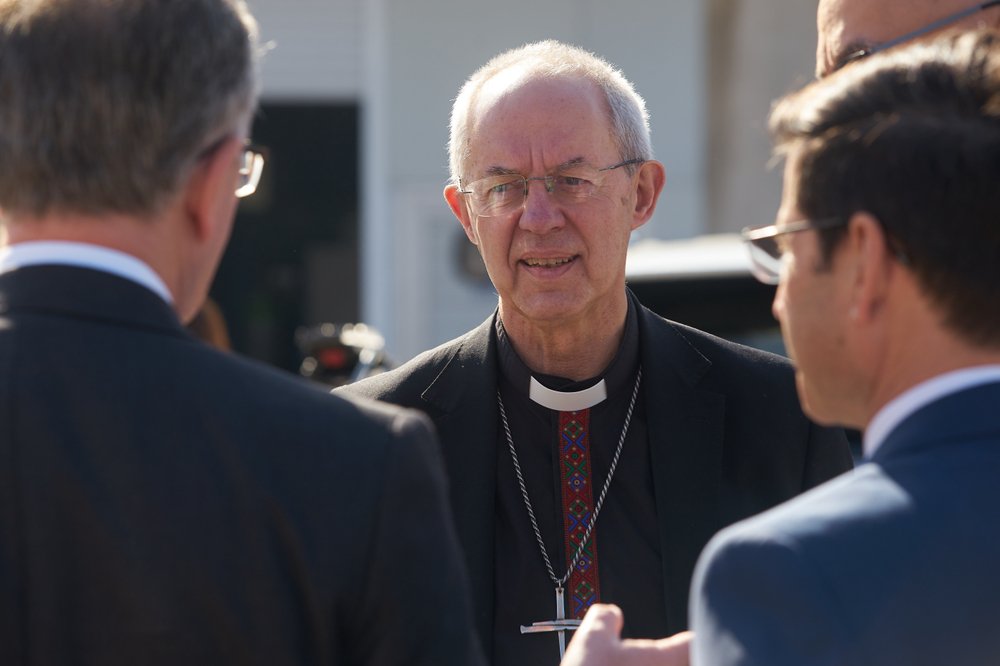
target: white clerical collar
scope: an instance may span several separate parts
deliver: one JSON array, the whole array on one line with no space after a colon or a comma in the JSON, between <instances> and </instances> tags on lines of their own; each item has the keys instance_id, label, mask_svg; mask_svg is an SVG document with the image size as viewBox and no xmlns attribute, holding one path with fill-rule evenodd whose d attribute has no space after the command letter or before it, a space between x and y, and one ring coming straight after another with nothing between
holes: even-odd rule
<instances>
[{"instance_id":1,"label":"white clerical collar","mask_svg":"<svg viewBox=\"0 0 1000 666\"><path fill-rule=\"evenodd\" d=\"M589 388L578 391L568 392L557 391L544 386L532 376L530 380L529 396L531 400L551 410L567 412L580 411L595 406L607 398L606 384L604 378Z\"/></svg>"},{"instance_id":2,"label":"white clerical collar","mask_svg":"<svg viewBox=\"0 0 1000 666\"><path fill-rule=\"evenodd\" d=\"M110 273L137 283L151 290L169 304L174 302L166 285L160 277L148 264L133 256L110 248L86 243L62 241L31 241L0 247L0 274L20 268L35 265L64 265L82 267Z\"/></svg>"},{"instance_id":3,"label":"white clerical collar","mask_svg":"<svg viewBox=\"0 0 1000 666\"><path fill-rule=\"evenodd\" d=\"M909 416L928 404L953 393L987 383L1000 382L1000 365L984 365L947 372L917 385L900 394L881 408L865 429L863 440L863 452L866 459L870 458L883 443L893 429Z\"/></svg>"}]
</instances>

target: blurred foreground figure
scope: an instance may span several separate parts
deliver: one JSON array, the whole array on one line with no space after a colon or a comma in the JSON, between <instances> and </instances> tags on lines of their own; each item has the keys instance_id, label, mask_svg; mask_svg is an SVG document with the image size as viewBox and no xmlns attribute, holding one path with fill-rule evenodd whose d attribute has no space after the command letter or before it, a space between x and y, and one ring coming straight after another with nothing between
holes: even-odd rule
<instances>
[{"instance_id":1,"label":"blurred foreground figure","mask_svg":"<svg viewBox=\"0 0 1000 666\"><path fill-rule=\"evenodd\" d=\"M0 664L262 664L477 664L463 570L446 503L441 462L425 417L395 408L335 398L305 382L199 343L181 325L200 308L230 231L238 197L252 194L264 160L247 139L257 89L255 24L242 0L0 0L0 205L8 246L0 250Z\"/></svg>"},{"instance_id":2,"label":"blurred foreground figure","mask_svg":"<svg viewBox=\"0 0 1000 666\"><path fill-rule=\"evenodd\" d=\"M724 530L705 547L692 584L693 662L696 666L799 666L835 664L980 665L1000 663L1000 579L996 575L1000 544L993 511L1000 501L1000 309L995 298L1000 271L1000 34L984 30L867 58L783 100L772 113L771 126L779 153L786 157L783 201L775 225L746 231L759 276L780 283L773 306L795 364L798 389L807 413L818 421L864 428L865 465L773 510ZM614 659L631 647L615 639L598 616L571 646L565 665L652 663Z\"/></svg>"},{"instance_id":3,"label":"blurred foreground figure","mask_svg":"<svg viewBox=\"0 0 1000 666\"><path fill-rule=\"evenodd\" d=\"M818 78L828 75L846 65L901 44L928 38L943 30L952 29L1000 28L1000 0L990 0L975 2L971 0L819 0L817 15L818 36L816 62L816 74Z\"/></svg>"}]
</instances>

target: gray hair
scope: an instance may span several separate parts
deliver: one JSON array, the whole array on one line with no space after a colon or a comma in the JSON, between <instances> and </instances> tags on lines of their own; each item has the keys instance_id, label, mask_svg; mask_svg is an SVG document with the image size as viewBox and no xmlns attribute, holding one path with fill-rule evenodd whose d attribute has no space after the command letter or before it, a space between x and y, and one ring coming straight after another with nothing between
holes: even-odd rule
<instances>
[{"instance_id":1,"label":"gray hair","mask_svg":"<svg viewBox=\"0 0 1000 666\"><path fill-rule=\"evenodd\" d=\"M470 149L471 139L470 134L471 116L477 97L484 84L501 72L516 67L522 70L528 79L565 76L574 76L593 82L603 91L608 104L610 126L622 159L649 159L653 157L648 114L644 101L621 71L602 58L583 49L554 40L547 40L525 45L497 55L471 75L461 89L453 105L450 124L449 159L451 182L457 185Z\"/></svg>"},{"instance_id":2,"label":"gray hair","mask_svg":"<svg viewBox=\"0 0 1000 666\"><path fill-rule=\"evenodd\" d=\"M182 178L206 149L248 123L257 98L257 26L243 0L0 0L0 209L39 216L56 210L90 215L112 213L141 215L153 213L177 188Z\"/></svg>"}]
</instances>

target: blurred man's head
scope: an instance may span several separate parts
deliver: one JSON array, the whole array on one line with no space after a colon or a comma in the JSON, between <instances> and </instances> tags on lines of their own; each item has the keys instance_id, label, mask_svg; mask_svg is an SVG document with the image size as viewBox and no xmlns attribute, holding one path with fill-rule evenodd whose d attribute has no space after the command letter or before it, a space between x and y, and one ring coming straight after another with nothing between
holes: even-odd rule
<instances>
[{"instance_id":1,"label":"blurred man's head","mask_svg":"<svg viewBox=\"0 0 1000 666\"><path fill-rule=\"evenodd\" d=\"M243 147L257 98L256 25L242 0L0 0L0 207L12 243L28 240L78 240L106 245L140 256L166 279L182 317L191 316L201 303L226 241L235 205L234 194L244 176ZM168 214L173 228L190 221L187 237L160 235L152 242L152 221ZM111 220L147 220L147 231L128 237L135 225L121 224L111 232ZM160 266L149 255L163 259Z\"/></svg>"},{"instance_id":2,"label":"blurred man's head","mask_svg":"<svg viewBox=\"0 0 1000 666\"><path fill-rule=\"evenodd\" d=\"M818 35L816 71L818 77L826 76L850 61L872 51L913 34L912 39L921 38L947 28L1000 27L1000 2L988 2L968 0L820 0L817 17Z\"/></svg>"},{"instance_id":3,"label":"blurred man's head","mask_svg":"<svg viewBox=\"0 0 1000 666\"><path fill-rule=\"evenodd\" d=\"M38 215L57 210L79 213L149 213L174 190L185 170L217 141L231 134L245 132L256 97L254 23L241 0L172 0L165 2L126 0L1 0L0 5L0 79L3 89L0 117L0 203L5 212Z\"/></svg>"},{"instance_id":4,"label":"blurred man's head","mask_svg":"<svg viewBox=\"0 0 1000 666\"><path fill-rule=\"evenodd\" d=\"M771 127L778 151L787 156L784 199L770 237L781 256L781 279L774 307L798 370L799 384L807 410L816 420L864 426L866 390L892 372L919 372L919 366L945 366L973 358L980 350L995 355L1000 349L1000 316L995 289L1000 280L1000 112L1000 37L994 32L970 32L963 37L908 47L856 64L781 101L772 114ZM943 343L928 349L928 339Z\"/></svg>"}]
</instances>

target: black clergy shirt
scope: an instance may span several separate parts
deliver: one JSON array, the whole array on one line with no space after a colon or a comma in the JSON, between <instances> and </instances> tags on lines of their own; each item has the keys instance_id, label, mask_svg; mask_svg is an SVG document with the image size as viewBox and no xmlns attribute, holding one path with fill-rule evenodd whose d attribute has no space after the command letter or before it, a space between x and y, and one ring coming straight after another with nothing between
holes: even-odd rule
<instances>
[{"instance_id":1,"label":"black clergy shirt","mask_svg":"<svg viewBox=\"0 0 1000 666\"><path fill-rule=\"evenodd\" d=\"M605 378L608 399L591 408L589 433L594 504L598 500L620 437L639 368L640 346L637 312L630 299L622 345L616 357L600 376L579 382L531 372L518 356L497 317L500 389L517 455L542 536L557 579L566 573L558 449L560 439L557 413L529 399L529 380L532 375L546 387L560 391L580 391ZM629 430L616 471L595 527L601 602L617 603L625 612L625 637L660 637L667 633L661 557L655 507L643 393L641 385ZM495 612L493 664L497 666L555 666L560 659L556 633L520 634L520 626L555 618L555 587L548 574L517 481L507 438L501 425L498 430L495 526ZM567 593L566 611L569 618L572 608Z\"/></svg>"}]
</instances>

